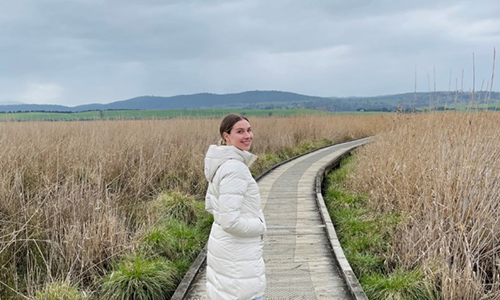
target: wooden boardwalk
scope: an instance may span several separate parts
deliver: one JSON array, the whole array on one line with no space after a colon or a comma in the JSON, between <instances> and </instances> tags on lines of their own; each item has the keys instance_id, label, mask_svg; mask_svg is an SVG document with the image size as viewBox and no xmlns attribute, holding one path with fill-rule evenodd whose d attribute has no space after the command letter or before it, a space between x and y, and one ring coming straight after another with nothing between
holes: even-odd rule
<instances>
[{"instance_id":1,"label":"wooden boardwalk","mask_svg":"<svg viewBox=\"0 0 500 300\"><path fill-rule=\"evenodd\" d=\"M354 296L351 285L347 283L342 269L346 265L335 257L334 244L339 242L332 241L332 234L328 235L327 226L321 216L321 210L318 206L316 196L316 178L319 172L334 159L369 141L368 138L321 149L285 163L269 172L258 181L268 230L263 253L266 266L267 287L264 299L366 299ZM192 281L187 285L188 289L183 299L207 299L205 292L205 263L203 262Z\"/></svg>"}]
</instances>

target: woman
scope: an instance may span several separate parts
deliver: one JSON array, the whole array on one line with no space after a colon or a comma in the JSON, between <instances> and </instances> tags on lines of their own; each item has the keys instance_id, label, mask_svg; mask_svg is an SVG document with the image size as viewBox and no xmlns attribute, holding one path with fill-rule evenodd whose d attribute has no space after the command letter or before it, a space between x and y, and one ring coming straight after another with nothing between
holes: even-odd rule
<instances>
[{"instance_id":1,"label":"woman","mask_svg":"<svg viewBox=\"0 0 500 300\"><path fill-rule=\"evenodd\" d=\"M208 242L207 263L207 292L209 299L218 300L240 300L262 299L266 285L265 268L262 256L263 238L266 231L265 219L261 207L261 201L258 187L249 170L249 166L254 162L257 157L249 152L252 143L253 135L248 118L235 114L230 114L225 117L221 123L220 128L221 141L219 146L211 145L205 157L205 175L209 183L206 198L206 209L215 217Z\"/></svg>"}]
</instances>

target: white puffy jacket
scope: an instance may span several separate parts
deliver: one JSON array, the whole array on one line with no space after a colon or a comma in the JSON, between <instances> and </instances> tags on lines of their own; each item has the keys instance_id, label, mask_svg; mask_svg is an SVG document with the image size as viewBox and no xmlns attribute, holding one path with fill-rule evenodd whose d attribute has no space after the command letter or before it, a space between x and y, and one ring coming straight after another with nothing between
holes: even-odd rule
<instances>
[{"instance_id":1,"label":"white puffy jacket","mask_svg":"<svg viewBox=\"0 0 500 300\"><path fill-rule=\"evenodd\" d=\"M255 155L232 146L220 146L210 145L205 160L205 175L209 183L205 201L207 211L214 215L214 219L208 243L206 284L208 297L213 300L248 300L263 296L266 285L265 266L262 256L263 242L263 236L266 231L265 219L261 207L261 200L258 187L248 168L256 158Z\"/></svg>"}]
</instances>

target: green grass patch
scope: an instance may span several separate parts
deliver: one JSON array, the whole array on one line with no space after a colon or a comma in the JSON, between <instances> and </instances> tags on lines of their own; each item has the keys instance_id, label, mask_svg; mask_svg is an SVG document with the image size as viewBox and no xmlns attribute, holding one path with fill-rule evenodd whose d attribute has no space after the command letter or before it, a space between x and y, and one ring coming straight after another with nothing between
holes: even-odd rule
<instances>
[{"instance_id":1,"label":"green grass patch","mask_svg":"<svg viewBox=\"0 0 500 300\"><path fill-rule=\"evenodd\" d=\"M416 110L419 111L426 112L430 110L433 111L447 111L449 110L461 112L464 112L473 111L471 112L488 110L491 111L496 111L500 110L500 103L488 103L490 104L482 103L460 103L455 105L454 103L449 103L446 105L433 106L431 107L427 106L417 107Z\"/></svg>"},{"instance_id":2,"label":"green grass patch","mask_svg":"<svg viewBox=\"0 0 500 300\"><path fill-rule=\"evenodd\" d=\"M195 204L197 219L196 228L198 232L202 235L206 237L208 237L214 220L213 215L212 215L206 211L205 210L205 203L200 201L196 201Z\"/></svg>"},{"instance_id":3,"label":"green grass patch","mask_svg":"<svg viewBox=\"0 0 500 300\"><path fill-rule=\"evenodd\" d=\"M140 239L137 252L131 256L127 256L115 261L112 269L104 278L100 279L100 299L169 299L174 292L177 286L205 244L213 219L211 215L204 211L204 203L195 201L193 197L173 192L166 192L159 195L152 203L151 211L159 214L159 224L149 229Z\"/></svg>"},{"instance_id":4,"label":"green grass patch","mask_svg":"<svg viewBox=\"0 0 500 300\"><path fill-rule=\"evenodd\" d=\"M205 242L205 236L199 233L196 228L176 219L168 219L158 226L153 228L143 237L141 247L142 245L143 252L149 256L154 256L158 255L175 262L181 260L193 260L203 247Z\"/></svg>"},{"instance_id":5,"label":"green grass patch","mask_svg":"<svg viewBox=\"0 0 500 300\"><path fill-rule=\"evenodd\" d=\"M149 259L139 256L134 257L127 257L118 262L114 270L104 278L101 288L101 299L119 300L126 299L146 300L155 299L169 299L175 290L175 284L174 280L175 274L175 270L172 263L162 258L153 259Z\"/></svg>"},{"instance_id":6,"label":"green grass patch","mask_svg":"<svg viewBox=\"0 0 500 300\"><path fill-rule=\"evenodd\" d=\"M409 271L400 269L397 269L389 274L373 273L362 277L361 282L369 298L373 300L385 300L390 299L411 300L415 299L424 300L429 300L438 299L438 296L434 287L427 283L422 272L418 269Z\"/></svg>"},{"instance_id":7,"label":"green grass patch","mask_svg":"<svg viewBox=\"0 0 500 300\"><path fill-rule=\"evenodd\" d=\"M340 168L330 173L325 180L326 185L325 202L335 227L346 256L367 295L371 299L399 299L403 300L430 299L438 299L436 288L430 284L419 269L407 270L387 266L385 257L390 257L387 245L394 242L393 238L397 225L403 218L396 213L380 213L374 209L370 209L368 196L354 193L346 188L346 183L354 169L354 155L342 160Z\"/></svg>"}]
</instances>

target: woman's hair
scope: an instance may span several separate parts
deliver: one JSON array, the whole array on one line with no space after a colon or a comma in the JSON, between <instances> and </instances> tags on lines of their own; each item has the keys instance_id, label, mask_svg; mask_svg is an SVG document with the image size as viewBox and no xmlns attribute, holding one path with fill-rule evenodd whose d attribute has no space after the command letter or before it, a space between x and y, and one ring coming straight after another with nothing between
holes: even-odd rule
<instances>
[{"instance_id":1,"label":"woman's hair","mask_svg":"<svg viewBox=\"0 0 500 300\"><path fill-rule=\"evenodd\" d=\"M246 117L239 114L230 114L226 116L225 116L220 125L220 133L222 140L218 143L221 145L226 145L226 142L223 136L223 132L230 134L231 131L233 127L238 121L243 120L249 121Z\"/></svg>"}]
</instances>

